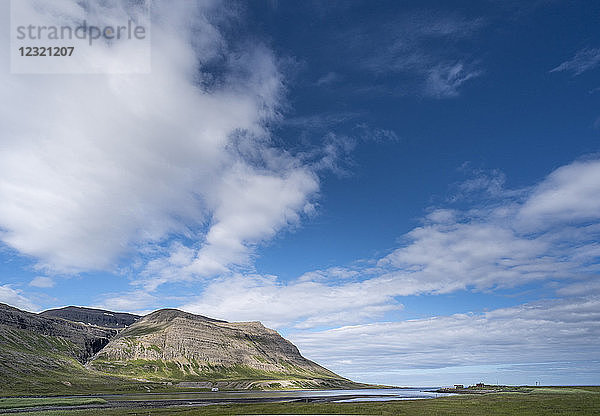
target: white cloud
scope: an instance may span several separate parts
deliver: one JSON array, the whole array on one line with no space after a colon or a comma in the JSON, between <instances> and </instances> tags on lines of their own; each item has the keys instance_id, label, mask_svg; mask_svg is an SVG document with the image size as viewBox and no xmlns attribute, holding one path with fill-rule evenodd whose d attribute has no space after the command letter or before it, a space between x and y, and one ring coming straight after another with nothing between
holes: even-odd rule
<instances>
[{"instance_id":1,"label":"white cloud","mask_svg":"<svg viewBox=\"0 0 600 416\"><path fill-rule=\"evenodd\" d=\"M4 303L14 307L33 312L40 310L38 306L25 296L23 295L21 290L11 287L11 285L6 284L4 285L0 285L0 303Z\"/></svg>"},{"instance_id":2,"label":"white cloud","mask_svg":"<svg viewBox=\"0 0 600 416\"><path fill-rule=\"evenodd\" d=\"M192 312L230 320L252 320L259 319L267 325L274 327L295 326L299 328L333 325L369 320L382 317L385 312L401 309L402 305L395 302L391 296L384 291L376 290L371 283L352 282L345 284L324 283L319 281L302 279L288 284L280 282L276 277L260 276L245 276L237 275L210 283L199 298L183 305L182 309Z\"/></svg>"},{"instance_id":3,"label":"white cloud","mask_svg":"<svg viewBox=\"0 0 600 416\"><path fill-rule=\"evenodd\" d=\"M446 293L474 286L477 289L485 289L497 286L508 287L522 284L527 281L557 277L564 269L555 258L544 258L549 248L545 242L521 237L510 230L497 225L476 222L474 223L432 224L417 228L407 234L408 244L380 260L379 265L388 272L379 279L398 295L408 295L418 293Z\"/></svg>"},{"instance_id":4,"label":"white cloud","mask_svg":"<svg viewBox=\"0 0 600 416\"><path fill-rule=\"evenodd\" d=\"M554 171L539 184L529 189L516 191L502 189L502 182L493 181L493 192L487 192L493 198L482 205L463 211L442 209L429 214L424 225L416 228L404 236L405 244L378 262L386 273L377 278L388 287L390 294L403 295L418 293L442 293L471 288L482 290L500 287L511 287L538 280L579 278L598 271L596 264L598 257L597 239L600 233L600 187L596 178L600 177L600 160L576 161ZM489 181L484 181L485 188L489 190ZM475 186L471 183L465 189Z\"/></svg>"},{"instance_id":5,"label":"white cloud","mask_svg":"<svg viewBox=\"0 0 600 416\"><path fill-rule=\"evenodd\" d=\"M482 71L476 70L472 70L466 69L464 63L460 62L455 64L446 64L440 65L430 70L426 79L425 90L428 95L439 98L450 97L454 97L459 95L459 88L467 81L480 75Z\"/></svg>"},{"instance_id":6,"label":"white cloud","mask_svg":"<svg viewBox=\"0 0 600 416\"><path fill-rule=\"evenodd\" d=\"M322 76L317 80L315 84L318 86L326 86L334 83L340 80L340 76L334 72L328 72L328 73Z\"/></svg>"},{"instance_id":7,"label":"white cloud","mask_svg":"<svg viewBox=\"0 0 600 416\"><path fill-rule=\"evenodd\" d=\"M574 57L571 59L562 63L549 72L569 72L576 76L593 69L600 65L600 48L584 48L576 53Z\"/></svg>"},{"instance_id":8,"label":"white cloud","mask_svg":"<svg viewBox=\"0 0 600 416\"><path fill-rule=\"evenodd\" d=\"M557 289L557 294L564 296L583 296L593 294L600 294L600 279L591 277L590 279L576 282ZM600 257L600 251L597 256Z\"/></svg>"},{"instance_id":9,"label":"white cloud","mask_svg":"<svg viewBox=\"0 0 600 416\"><path fill-rule=\"evenodd\" d=\"M105 299L93 305L96 308L120 312L135 313L140 315L144 315L153 311L153 307L158 300L158 297L143 290L135 290L124 293L116 293L105 295Z\"/></svg>"},{"instance_id":10,"label":"white cloud","mask_svg":"<svg viewBox=\"0 0 600 416\"><path fill-rule=\"evenodd\" d=\"M524 227L539 229L558 224L586 221L597 221L600 217L600 166L600 162L596 160L576 162L559 168L550 174L535 190L522 207L519 213L519 219Z\"/></svg>"},{"instance_id":11,"label":"white cloud","mask_svg":"<svg viewBox=\"0 0 600 416\"><path fill-rule=\"evenodd\" d=\"M208 276L248 262L255 246L288 225L297 223L320 185L313 171L294 157L271 146L266 123L277 118L282 91L282 78L272 53L261 44L235 45L219 31L219 21L240 18L220 2L173 2L155 2L152 32L152 72L148 75L119 75L19 76L1 73L0 91L6 99L0 110L0 239L10 247L39 260L39 267L67 273L98 269L114 269L121 259L141 253L141 265L157 254L162 255L147 267L147 274L157 274L152 286L175 277L168 267L175 265L185 279L191 275ZM48 17L58 23L84 12L99 22L104 17L72 0L65 13ZM104 3L112 19L128 17L116 0ZM111 46L100 44L94 47L111 63ZM215 63L224 69L216 74L205 69Z\"/></svg>"},{"instance_id":12,"label":"white cloud","mask_svg":"<svg viewBox=\"0 0 600 416\"><path fill-rule=\"evenodd\" d=\"M54 287L55 283L54 280L48 277L40 276L38 276L31 280L29 284L29 286L40 288L50 288Z\"/></svg>"},{"instance_id":13,"label":"white cloud","mask_svg":"<svg viewBox=\"0 0 600 416\"><path fill-rule=\"evenodd\" d=\"M267 171L259 172L246 165L241 164L234 167L221 178L220 188L210 197L215 199L209 204L214 207L212 214L212 225L206 234L203 246L196 253L181 245L176 245L168 257L150 261L144 273L145 278L140 282L151 288L167 281L187 280L192 276L212 277L228 273L230 264L245 265L250 263L250 245L273 237L278 230L286 226L298 223L300 216L310 205L306 198L318 189L318 180L309 170L298 167L290 167L287 174L275 175Z\"/></svg>"},{"instance_id":14,"label":"white cloud","mask_svg":"<svg viewBox=\"0 0 600 416\"><path fill-rule=\"evenodd\" d=\"M288 336L306 356L352 379L374 382L384 380L407 384L415 382L414 376L429 369L438 369L433 374L416 376L423 382L434 384L440 380L439 374L453 367L460 373L462 366L471 366L561 362L592 362L600 359L600 351L597 346L597 340L600 336L600 297L589 297L551 301L545 301L496 310L481 314L460 314L397 322L386 322L344 327L317 332L296 332ZM470 369L476 374L489 376L490 369ZM544 366L539 365L531 373L540 374ZM446 384L457 378L445 375ZM512 382L523 382L522 374L520 380Z\"/></svg>"},{"instance_id":15,"label":"white cloud","mask_svg":"<svg viewBox=\"0 0 600 416\"><path fill-rule=\"evenodd\" d=\"M496 169L491 171L487 171L480 169L473 169L470 163L466 162L461 166L460 170L470 175L470 178L457 184L456 189L456 193L449 199L454 202L461 200L469 200L474 201L491 198L506 198L510 196L519 196L527 190L517 190L510 191L505 188L505 183L506 179L504 173Z\"/></svg>"}]
</instances>

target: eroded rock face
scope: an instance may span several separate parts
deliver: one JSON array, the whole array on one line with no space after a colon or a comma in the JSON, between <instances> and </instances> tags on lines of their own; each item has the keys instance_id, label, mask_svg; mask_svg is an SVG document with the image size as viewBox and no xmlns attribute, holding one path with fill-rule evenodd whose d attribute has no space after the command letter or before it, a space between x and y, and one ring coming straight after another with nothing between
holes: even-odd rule
<instances>
[{"instance_id":1,"label":"eroded rock face","mask_svg":"<svg viewBox=\"0 0 600 416\"><path fill-rule=\"evenodd\" d=\"M47 317L42 316L17 309L4 304L0 304L0 329L3 327L30 331L40 335L44 335L63 338L73 343L78 348L74 352L75 358L83 363L107 345L110 339L116 335L117 331L113 329L97 327L69 321L64 319ZM0 330L0 342L3 334Z\"/></svg>"},{"instance_id":2,"label":"eroded rock face","mask_svg":"<svg viewBox=\"0 0 600 416\"><path fill-rule=\"evenodd\" d=\"M129 362L140 360L176 363L179 369L186 375L197 375L214 367L229 367L242 366L260 371L302 375L341 378L335 374L302 356L296 347L273 330L266 328L259 322L230 323L174 310L158 310L146 316L122 332L109 343L91 362L93 367L94 361Z\"/></svg>"},{"instance_id":3,"label":"eroded rock face","mask_svg":"<svg viewBox=\"0 0 600 416\"><path fill-rule=\"evenodd\" d=\"M120 313L103 310L82 307L70 306L57 309L52 309L39 313L45 317L51 317L60 318L75 322L80 322L86 324L108 328L123 329L132 324L141 318L141 316L127 313Z\"/></svg>"}]
</instances>

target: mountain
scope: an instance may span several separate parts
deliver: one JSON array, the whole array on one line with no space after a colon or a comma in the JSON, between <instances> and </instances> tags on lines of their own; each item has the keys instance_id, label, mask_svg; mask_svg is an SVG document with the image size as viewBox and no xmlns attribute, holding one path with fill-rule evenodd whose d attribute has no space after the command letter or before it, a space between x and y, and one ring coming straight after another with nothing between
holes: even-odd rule
<instances>
[{"instance_id":1,"label":"mountain","mask_svg":"<svg viewBox=\"0 0 600 416\"><path fill-rule=\"evenodd\" d=\"M53 317L60 318L75 322L79 322L107 328L124 328L132 324L142 317L138 315L123 313L118 313L104 310L81 307L68 306L57 309L52 309L39 313L45 317Z\"/></svg>"},{"instance_id":2,"label":"mountain","mask_svg":"<svg viewBox=\"0 0 600 416\"><path fill-rule=\"evenodd\" d=\"M83 364L104 347L118 332L114 329L94 327L57 318L49 318L17 309L0 303L0 390L3 395L14 394L54 394L73 391L71 387L74 383L83 391L85 386L95 386L105 390L113 388L121 383L119 379L99 374L94 374L84 368Z\"/></svg>"},{"instance_id":3,"label":"mountain","mask_svg":"<svg viewBox=\"0 0 600 416\"><path fill-rule=\"evenodd\" d=\"M76 359L81 363L85 363L89 358L102 349L117 332L113 329L87 325L80 323L58 318L47 317L23 311L4 304L0 304L0 325L3 341L6 341L12 330L24 330L36 336L46 337L49 339L58 337L63 340L68 342L72 357Z\"/></svg>"},{"instance_id":4,"label":"mountain","mask_svg":"<svg viewBox=\"0 0 600 416\"><path fill-rule=\"evenodd\" d=\"M193 387L250 388L321 388L364 387L346 379L303 357L295 346L273 330L266 328L259 322L244 322L232 323L171 309L159 310L143 317L86 308L70 307L33 314L0 303L0 391L6 394L61 394L174 388L166 386Z\"/></svg>"},{"instance_id":5,"label":"mountain","mask_svg":"<svg viewBox=\"0 0 600 416\"><path fill-rule=\"evenodd\" d=\"M219 380L225 382L245 380L278 380L279 384L294 387L335 386L349 381L302 356L296 347L273 330L266 328L259 322L248 322L230 323L172 309L165 309L151 313L121 332L89 362L89 366L97 370L152 380L175 380L196 381Z\"/></svg>"}]
</instances>

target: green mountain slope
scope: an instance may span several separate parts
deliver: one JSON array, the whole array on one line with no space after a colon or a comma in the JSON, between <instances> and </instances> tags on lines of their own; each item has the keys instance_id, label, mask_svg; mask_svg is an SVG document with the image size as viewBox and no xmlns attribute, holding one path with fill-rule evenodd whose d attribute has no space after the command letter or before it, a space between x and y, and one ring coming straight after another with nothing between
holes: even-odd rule
<instances>
[{"instance_id":1,"label":"green mountain slope","mask_svg":"<svg viewBox=\"0 0 600 416\"><path fill-rule=\"evenodd\" d=\"M137 388L128 381L124 383L120 378L108 376L86 369L83 364L94 354L107 344L109 339L116 335L116 330L88 326L59 319L50 319L16 309L0 303L0 395L63 394L94 391L111 391L121 388Z\"/></svg>"},{"instance_id":2,"label":"green mountain slope","mask_svg":"<svg viewBox=\"0 0 600 416\"><path fill-rule=\"evenodd\" d=\"M61 338L68 341L74 345L72 352L74 358L83 363L106 345L112 337L116 335L117 331L113 329L87 325L58 318L45 317L17 309L4 304L0 304L0 325L4 328L9 328L25 330L35 334ZM7 333L3 330L0 334L0 342L6 342Z\"/></svg>"}]
</instances>

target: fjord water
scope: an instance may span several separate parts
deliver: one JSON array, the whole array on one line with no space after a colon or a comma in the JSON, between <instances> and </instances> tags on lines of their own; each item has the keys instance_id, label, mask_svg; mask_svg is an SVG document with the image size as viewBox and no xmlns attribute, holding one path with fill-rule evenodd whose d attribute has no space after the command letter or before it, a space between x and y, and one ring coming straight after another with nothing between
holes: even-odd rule
<instances>
[{"instance_id":1,"label":"fjord water","mask_svg":"<svg viewBox=\"0 0 600 416\"><path fill-rule=\"evenodd\" d=\"M235 391L201 392L153 393L123 394L113 394L101 395L92 397L101 397L107 400L133 401L176 400L221 400L225 402L232 399L249 399L271 401L291 399L321 399L334 402L363 401L379 401L425 399L447 396L452 395L447 393L436 393L437 387L413 387L409 388L371 389L325 390L300 390L278 391Z\"/></svg>"}]
</instances>

